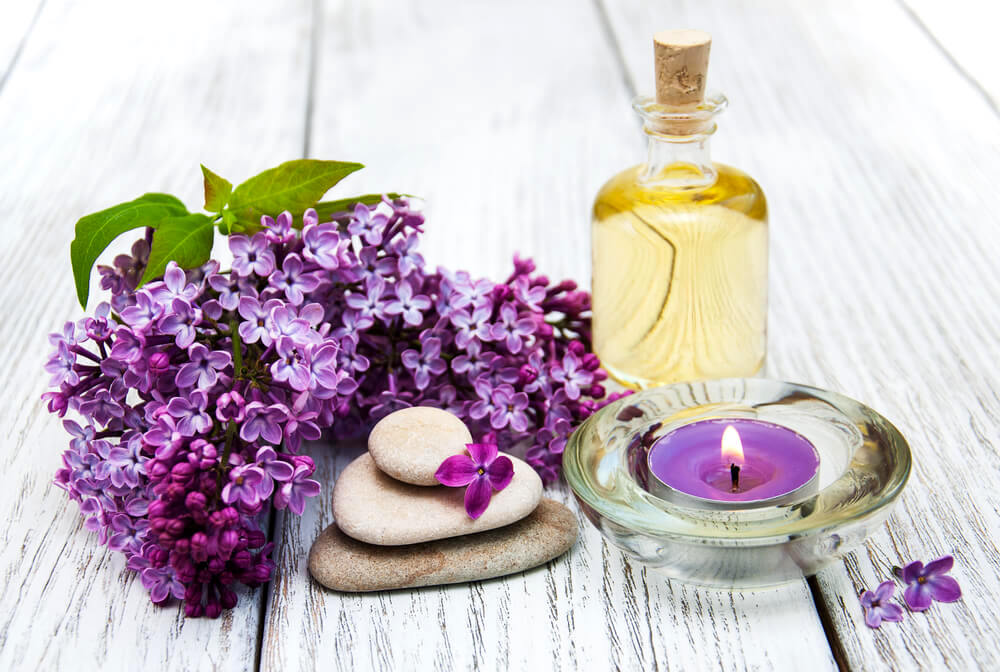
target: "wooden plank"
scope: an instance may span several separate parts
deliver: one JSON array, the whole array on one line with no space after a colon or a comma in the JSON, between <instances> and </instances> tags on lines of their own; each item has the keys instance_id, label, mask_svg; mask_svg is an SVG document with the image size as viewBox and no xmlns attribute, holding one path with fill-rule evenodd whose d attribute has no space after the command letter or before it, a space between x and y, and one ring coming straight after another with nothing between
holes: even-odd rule
<instances>
[{"instance_id":1,"label":"wooden plank","mask_svg":"<svg viewBox=\"0 0 1000 672\"><path fill-rule=\"evenodd\" d=\"M770 376L838 389L875 407L896 424L912 443L916 466L903 500L885 527L861 550L819 575L820 599L830 615L841 654L852 669L996 669L1000 663L1000 555L994 542L1000 534L1000 500L995 487L998 459L1000 320L995 301L1000 289L995 186L1000 176L1000 123L989 106L899 5L891 2L771 3L750 5L734 2L663 5L635 2L609 5L612 26L636 82L650 83L649 32L659 26L700 26L715 34L710 84L726 91L734 105L720 122L717 157L747 169L763 182L772 210ZM890 577L892 565L916 559L927 560L953 552L965 599L872 631L864 626L857 594Z\"/></svg>"},{"instance_id":2,"label":"wooden plank","mask_svg":"<svg viewBox=\"0 0 1000 672\"><path fill-rule=\"evenodd\" d=\"M150 190L173 191L193 207L201 206L199 160L236 179L300 154L303 140L310 2L258 4L183 1L154 6L125 1L77 2L50 0L0 97L0 211L0 309L5 317L0 323L0 382L4 403L0 405L0 467L5 475L0 493L0 568L0 669L254 669L260 629L261 592L241 595L241 604L219 621L185 618L177 606L154 608L136 577L125 569L121 555L100 548L94 535L82 529L77 509L51 481L68 437L39 400L48 380L41 367L48 355L47 334L80 315L70 274L68 249L76 217Z\"/></svg>"},{"instance_id":3,"label":"wooden plank","mask_svg":"<svg viewBox=\"0 0 1000 672\"><path fill-rule=\"evenodd\" d=\"M549 3L425 3L410 5L327 3L321 29L312 154L363 161L370 167L350 179L343 192L399 189L425 196L428 221L424 250L430 262L471 269L501 280L514 250L533 255L552 277L572 276L586 284L589 273L589 209L593 195L607 176L644 156L642 143L621 72L594 10L568 1ZM831 670L835 664L805 582L759 593L712 592L670 582L627 561L581 518L581 539L568 556L535 571L483 583L364 595L340 595L319 587L307 576L306 555L313 540L331 520L330 493L334 478L353 453L349 447L312 446L324 492L301 516L278 517L279 579L269 597L261 669L573 669L772 669L792 666ZM569 501L564 488L550 494Z\"/></svg>"}]
</instances>

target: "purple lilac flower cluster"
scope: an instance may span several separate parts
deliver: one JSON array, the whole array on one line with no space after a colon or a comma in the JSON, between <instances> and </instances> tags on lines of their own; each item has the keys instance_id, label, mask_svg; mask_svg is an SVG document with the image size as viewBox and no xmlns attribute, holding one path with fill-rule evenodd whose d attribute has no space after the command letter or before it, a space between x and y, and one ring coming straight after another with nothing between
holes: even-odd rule
<instances>
[{"instance_id":1,"label":"purple lilac flower cluster","mask_svg":"<svg viewBox=\"0 0 1000 672\"><path fill-rule=\"evenodd\" d=\"M395 409L432 404L462 416L476 437L518 452L548 481L556 478L570 428L602 404L604 373L590 351L589 296L570 281L552 284L529 261L515 257L513 274L502 284L428 267L416 249L424 218L404 200L385 201L374 208L359 204L352 211L322 223L313 209L305 212L299 229L289 213L263 218L260 232L229 236L233 268L222 272L217 261L187 272L170 263L162 280L136 289L149 255L151 230L111 267L101 267L102 286L112 297L93 314L51 336L54 353L46 366L54 390L43 395L50 411L62 416L72 409L83 421L63 421L72 438L55 481L80 505L87 524L110 548L123 552L156 603L182 597L188 615L216 616L236 602L235 584L260 585L272 576L271 547L257 521L270 505L302 514L305 498L319 493L311 458L297 454L302 440L316 440L329 427L336 438L355 436Z\"/></svg>"}]
</instances>

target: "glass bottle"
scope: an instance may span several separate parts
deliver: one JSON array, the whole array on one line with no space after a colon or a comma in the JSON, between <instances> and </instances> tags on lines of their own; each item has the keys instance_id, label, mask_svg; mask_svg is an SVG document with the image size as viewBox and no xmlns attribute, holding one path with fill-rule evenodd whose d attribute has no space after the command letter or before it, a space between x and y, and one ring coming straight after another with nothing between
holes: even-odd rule
<instances>
[{"instance_id":1,"label":"glass bottle","mask_svg":"<svg viewBox=\"0 0 1000 672\"><path fill-rule=\"evenodd\" d=\"M638 97L632 104L644 121L648 142L647 161L615 175L598 193L593 209L592 244L593 343L596 353L611 376L628 387L642 389L685 380L753 376L764 367L766 347L768 234L766 201L760 186L748 175L732 167L711 162L708 141L717 128L714 119L728 104L721 93L703 97L704 71L707 66L707 45L700 65L688 59L680 80L668 70L680 70L686 59L677 59L677 33L701 33L697 31L668 31L656 34L658 98ZM673 101L669 91L661 96L663 80L683 86L690 101ZM663 40L671 40L675 58L663 63L658 50ZM691 103L691 72L702 68L696 99ZM680 40L682 53L690 38Z\"/></svg>"}]
</instances>

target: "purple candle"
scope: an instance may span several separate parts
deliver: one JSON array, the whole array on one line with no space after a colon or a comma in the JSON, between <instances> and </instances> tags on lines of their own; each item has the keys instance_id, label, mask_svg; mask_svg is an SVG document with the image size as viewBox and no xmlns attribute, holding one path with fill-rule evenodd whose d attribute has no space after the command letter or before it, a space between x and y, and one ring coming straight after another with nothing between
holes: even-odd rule
<instances>
[{"instance_id":1,"label":"purple candle","mask_svg":"<svg viewBox=\"0 0 1000 672\"><path fill-rule=\"evenodd\" d=\"M813 444L795 431L773 423L748 419L711 419L685 425L667 434L655 442L648 454L649 471L658 481L655 493L671 500L696 505L706 503L716 508L727 503L736 503L733 508L742 508L747 504L772 505L803 498L815 490L820 458Z\"/></svg>"}]
</instances>

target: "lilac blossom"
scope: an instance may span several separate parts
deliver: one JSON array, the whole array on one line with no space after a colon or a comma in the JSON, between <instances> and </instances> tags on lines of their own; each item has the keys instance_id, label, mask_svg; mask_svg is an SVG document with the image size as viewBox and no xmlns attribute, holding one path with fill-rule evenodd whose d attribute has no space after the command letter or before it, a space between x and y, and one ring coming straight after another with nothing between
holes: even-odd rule
<instances>
[{"instance_id":1,"label":"lilac blossom","mask_svg":"<svg viewBox=\"0 0 1000 672\"><path fill-rule=\"evenodd\" d=\"M240 276L247 276L254 274L261 277L268 277L275 269L275 254L270 248L265 234L259 233L250 238L243 235L232 235L229 239L229 246L234 256L232 267L234 273Z\"/></svg>"},{"instance_id":2,"label":"lilac blossom","mask_svg":"<svg viewBox=\"0 0 1000 672\"><path fill-rule=\"evenodd\" d=\"M934 601L945 602L954 602L961 598L961 589L956 579L948 575L954 564L953 556L947 555L930 562L926 566L920 561L916 561L906 564L898 573L900 577L907 586L904 592L904 599L911 610L916 611L923 611L929 608Z\"/></svg>"},{"instance_id":3,"label":"lilac blossom","mask_svg":"<svg viewBox=\"0 0 1000 672\"><path fill-rule=\"evenodd\" d=\"M283 291L289 302L297 306L303 303L305 294L313 291L320 285L320 280L313 272L303 272L304 265L301 258L295 254L290 254L285 259L282 266L282 270L274 273L270 277L270 286Z\"/></svg>"},{"instance_id":4,"label":"lilac blossom","mask_svg":"<svg viewBox=\"0 0 1000 672\"><path fill-rule=\"evenodd\" d=\"M279 509L288 508L299 516L304 512L305 498L318 495L320 491L320 483L307 477L313 472L310 467L301 464L295 467L292 477L281 485L280 489L275 494L275 506Z\"/></svg>"},{"instance_id":5,"label":"lilac blossom","mask_svg":"<svg viewBox=\"0 0 1000 672\"><path fill-rule=\"evenodd\" d=\"M54 388L42 396L49 410L65 420L68 443L54 482L79 504L85 528L123 554L156 604L179 598L188 616L216 616L237 603L236 583L252 587L269 581L275 566L257 515L271 507L303 512L306 498L320 493L312 461L298 454L301 444L329 431L334 439L358 436L391 411L422 404L446 409L462 418L477 441L516 450L547 481L557 478L566 438L574 425L596 410L606 375L590 353L589 297L570 281L550 285L529 260L515 258L514 272L502 283L427 266L418 249L423 219L405 200L383 199L378 205L352 207L322 222L314 209L303 214L301 233L290 213L262 218L258 231L229 236L233 271L221 271L217 261L189 271L169 263L163 278L137 288L148 264L152 229L110 267L100 267L101 285L111 295L88 318L64 324L49 338L53 352L45 367ZM499 485L503 485L503 460L481 456ZM477 509L495 487L469 483Z\"/></svg>"},{"instance_id":6,"label":"lilac blossom","mask_svg":"<svg viewBox=\"0 0 1000 672\"><path fill-rule=\"evenodd\" d=\"M486 510L494 491L500 491L508 486L514 475L513 463L508 456L498 456L498 447L494 444L473 444L467 444L468 455L454 455L445 459L435 473L435 478L445 486L454 487L467 486L464 501L467 514L473 519L478 519Z\"/></svg>"},{"instance_id":7,"label":"lilac blossom","mask_svg":"<svg viewBox=\"0 0 1000 672\"><path fill-rule=\"evenodd\" d=\"M441 339L431 337L423 340L420 352L413 349L404 351L401 355L401 360L404 366L412 372L417 389L422 390L426 389L430 383L431 377L440 375L447 370L447 365L441 357Z\"/></svg>"},{"instance_id":8,"label":"lilac blossom","mask_svg":"<svg viewBox=\"0 0 1000 672\"><path fill-rule=\"evenodd\" d=\"M193 345L189 351L190 361L179 368L176 378L177 387L186 388L196 386L201 389L212 387L219 380L219 371L223 370L230 366L232 361L232 355L225 351L211 351L203 345L199 343Z\"/></svg>"},{"instance_id":9,"label":"lilac blossom","mask_svg":"<svg viewBox=\"0 0 1000 672\"><path fill-rule=\"evenodd\" d=\"M871 628L878 628L883 621L897 622L903 620L903 610L901 606L891 602L895 589L895 584L891 581L885 581L878 586L875 591L865 590L859 598L864 611L866 625Z\"/></svg>"},{"instance_id":10,"label":"lilac blossom","mask_svg":"<svg viewBox=\"0 0 1000 672\"><path fill-rule=\"evenodd\" d=\"M389 301L385 308L385 313L392 316L401 315L406 324L412 326L419 326L423 320L422 312L430 308L432 304L429 298L421 294L414 295L414 289L408 281L400 281L395 285L396 299Z\"/></svg>"},{"instance_id":11,"label":"lilac blossom","mask_svg":"<svg viewBox=\"0 0 1000 672\"><path fill-rule=\"evenodd\" d=\"M258 505L262 498L270 495L270 480L265 486L265 473L256 466L240 465L231 470L229 482L223 488L221 494L222 500L228 504L240 503L252 507Z\"/></svg>"},{"instance_id":12,"label":"lilac blossom","mask_svg":"<svg viewBox=\"0 0 1000 672\"><path fill-rule=\"evenodd\" d=\"M183 299L173 299L170 305L170 312L165 313L159 323L160 330L166 334L174 334L177 347L186 349L193 344L196 336L196 326L201 322L202 312L199 308L194 307Z\"/></svg>"},{"instance_id":13,"label":"lilac blossom","mask_svg":"<svg viewBox=\"0 0 1000 672\"><path fill-rule=\"evenodd\" d=\"M354 216L348 226L348 231L353 235L360 236L368 245L379 245L383 239L383 234L388 224L388 219L383 213L374 211L359 202L354 209Z\"/></svg>"}]
</instances>

